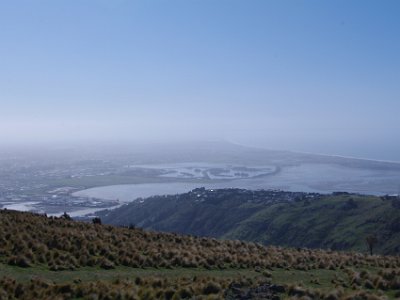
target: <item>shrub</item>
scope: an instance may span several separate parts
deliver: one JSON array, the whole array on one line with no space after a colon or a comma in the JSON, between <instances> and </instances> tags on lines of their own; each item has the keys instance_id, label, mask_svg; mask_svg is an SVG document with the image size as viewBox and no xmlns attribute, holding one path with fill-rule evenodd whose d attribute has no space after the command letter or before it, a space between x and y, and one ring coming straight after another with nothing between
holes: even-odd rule
<instances>
[{"instance_id":1,"label":"shrub","mask_svg":"<svg viewBox=\"0 0 400 300\"><path fill-rule=\"evenodd\" d=\"M101 218L97 217L96 217L92 219L92 223L96 225L97 223L97 225L101 225L102 223Z\"/></svg>"},{"instance_id":2,"label":"shrub","mask_svg":"<svg viewBox=\"0 0 400 300\"><path fill-rule=\"evenodd\" d=\"M204 287L203 292L203 293L207 295L212 294L216 294L220 292L221 290L221 286L219 284L212 282L210 282Z\"/></svg>"}]
</instances>

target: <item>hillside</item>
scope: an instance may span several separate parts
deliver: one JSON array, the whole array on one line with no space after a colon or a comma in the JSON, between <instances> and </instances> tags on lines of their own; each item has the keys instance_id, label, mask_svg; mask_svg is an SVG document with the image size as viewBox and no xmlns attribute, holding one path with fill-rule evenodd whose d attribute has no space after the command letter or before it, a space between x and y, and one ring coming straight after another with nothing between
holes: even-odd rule
<instances>
[{"instance_id":1,"label":"hillside","mask_svg":"<svg viewBox=\"0 0 400 300\"><path fill-rule=\"evenodd\" d=\"M188 193L172 196L159 196L133 202L115 210L102 212L99 214L105 223L121 225L135 224L146 229L228 239L236 239L257 242L267 245L274 245L294 247L323 248L337 250L354 250L362 252L367 251L365 240L367 236L374 235L379 239L375 247L376 253L387 254L400 254L400 199L393 197L382 197L343 193L335 193L329 195L275 191L252 191L240 189L229 189L213 190L197 189Z\"/></svg>"},{"instance_id":2,"label":"hillside","mask_svg":"<svg viewBox=\"0 0 400 300\"><path fill-rule=\"evenodd\" d=\"M392 256L370 256L362 254L303 249L288 249L277 247L266 247L259 244L180 235L169 233L148 232L141 229L117 227L73 221L66 218L57 218L5 210L0 211L0 299L297 299L301 297L316 299L386 299L400 296L396 291L400 286L400 258Z\"/></svg>"}]
</instances>

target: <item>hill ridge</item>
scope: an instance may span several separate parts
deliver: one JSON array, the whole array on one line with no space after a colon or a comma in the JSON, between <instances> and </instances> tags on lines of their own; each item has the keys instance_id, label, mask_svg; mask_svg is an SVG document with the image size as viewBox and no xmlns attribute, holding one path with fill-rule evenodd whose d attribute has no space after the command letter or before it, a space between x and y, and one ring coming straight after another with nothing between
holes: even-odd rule
<instances>
[{"instance_id":1,"label":"hill ridge","mask_svg":"<svg viewBox=\"0 0 400 300\"><path fill-rule=\"evenodd\" d=\"M365 238L370 235L376 235L379 241L375 246L375 252L383 254L400 254L400 199L392 196L372 196L342 192L327 194L277 191L272 190L218 189L207 190L202 188L183 194L167 196L155 196L128 204L114 210L100 212L99 216L107 223L121 225L135 224L145 228L161 231L208 236L217 238L236 239L257 242L267 245L332 249L337 250L354 250L363 252L367 251Z\"/></svg>"}]
</instances>

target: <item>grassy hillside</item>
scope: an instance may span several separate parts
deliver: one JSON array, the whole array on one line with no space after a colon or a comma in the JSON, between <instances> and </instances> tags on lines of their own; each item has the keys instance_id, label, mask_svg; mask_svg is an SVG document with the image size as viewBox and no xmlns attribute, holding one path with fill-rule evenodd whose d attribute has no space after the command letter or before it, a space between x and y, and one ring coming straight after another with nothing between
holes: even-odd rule
<instances>
[{"instance_id":1,"label":"grassy hillside","mask_svg":"<svg viewBox=\"0 0 400 300\"><path fill-rule=\"evenodd\" d=\"M143 202L131 203L113 211L104 212L100 214L103 220L107 223L123 225L134 224L141 227L154 230L230 239L236 239L257 242L267 245L274 245L296 247L321 248L337 250L355 250L363 252L368 251L365 240L367 236L374 235L379 239L374 248L376 253L387 254L400 254L400 199L392 197L380 197L341 193L329 195L264 191L249 191L237 189L211 190L198 189L189 193L173 196L150 197Z\"/></svg>"},{"instance_id":2,"label":"grassy hillside","mask_svg":"<svg viewBox=\"0 0 400 300\"><path fill-rule=\"evenodd\" d=\"M400 288L400 258L392 256L369 256L357 253L346 253L318 250L266 247L259 244L155 232L72 221L62 218L54 218L28 213L0 210L0 295L0 299L287 299L302 296L317 299L387 299L399 296L396 289Z\"/></svg>"}]
</instances>

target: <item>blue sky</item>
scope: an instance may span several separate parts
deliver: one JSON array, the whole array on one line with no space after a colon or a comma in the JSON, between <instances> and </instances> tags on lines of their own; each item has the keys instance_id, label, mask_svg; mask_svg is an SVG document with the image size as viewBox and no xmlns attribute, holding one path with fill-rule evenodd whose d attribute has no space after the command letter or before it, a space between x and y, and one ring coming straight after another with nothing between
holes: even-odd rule
<instances>
[{"instance_id":1,"label":"blue sky","mask_svg":"<svg viewBox=\"0 0 400 300\"><path fill-rule=\"evenodd\" d=\"M0 139L5 143L36 142L168 140L195 139L222 139L262 147L395 160L400 160L400 17L400 1L260 1L212 0L126 1L122 0L42 1L0 1Z\"/></svg>"}]
</instances>

